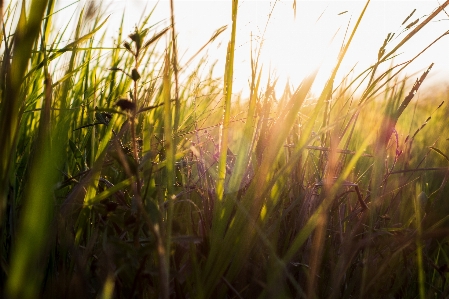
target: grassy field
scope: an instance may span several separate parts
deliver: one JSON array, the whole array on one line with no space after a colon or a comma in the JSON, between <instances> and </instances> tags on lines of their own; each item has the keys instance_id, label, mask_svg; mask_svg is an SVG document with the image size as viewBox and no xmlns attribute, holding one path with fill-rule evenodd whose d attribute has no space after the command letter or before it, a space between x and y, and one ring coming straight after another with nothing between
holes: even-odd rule
<instances>
[{"instance_id":1,"label":"grassy field","mask_svg":"<svg viewBox=\"0 0 449 299\"><path fill-rule=\"evenodd\" d=\"M443 88L419 97L415 95L425 88L432 65L412 78L404 77L403 72L412 61L393 63L402 46L449 4L449 0L413 25L414 16L402 22L405 33L393 43L391 34L379 48L378 59L361 74L352 74L340 83L334 80L364 14L364 9L349 30L334 69L320 94L314 99L309 91L319 70L276 97L276 77L261 83L263 70L255 53L251 59L249 99L232 96L235 39L237 30L238 0L230 1L232 26L218 29L209 42L222 33L230 35L223 78L216 78L212 68L201 59L190 75L179 75L184 66L178 64L174 10L169 28L153 24L150 13L131 34L120 30L113 49L103 47L106 34L100 34L108 19L89 6L81 11L69 43L65 39L69 26L57 32L52 23L56 13L54 0L31 0L27 11L14 4L3 7L3 24L1 33L0 102L0 290L5 298L397 298L446 298L449 294L447 279L449 268L449 187L448 90ZM161 37L169 42L162 48ZM19 19L12 18L16 9ZM429 45L423 45L417 56Z\"/></svg>"}]
</instances>

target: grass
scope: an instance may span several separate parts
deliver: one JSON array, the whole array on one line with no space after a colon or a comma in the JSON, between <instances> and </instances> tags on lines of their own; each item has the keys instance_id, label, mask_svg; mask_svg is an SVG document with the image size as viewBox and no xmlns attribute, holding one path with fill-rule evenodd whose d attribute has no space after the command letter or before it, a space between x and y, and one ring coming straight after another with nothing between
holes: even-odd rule
<instances>
[{"instance_id":1,"label":"grass","mask_svg":"<svg viewBox=\"0 0 449 299\"><path fill-rule=\"evenodd\" d=\"M232 0L231 28L223 78L216 78L202 59L190 74L185 74L177 56L174 3L168 28L152 24L151 12L130 35L124 36L122 23L113 49L103 47L105 36L99 33L109 20L90 6L81 10L70 43L62 40L69 27L54 35L55 1L33 1L28 12L12 2L3 12L1 79L0 84L1 159L0 184L0 288L6 298L433 298L448 297L447 273L449 268L447 183L449 179L445 92L417 99L432 65L423 71L412 85L402 72L413 60L395 65L392 59L411 38L449 4L445 3L411 27L412 20L404 21L401 28L409 30L395 46L390 35L380 47L377 61L352 80L334 81L369 4L361 12L320 95L310 102L310 90L319 69L308 75L294 91L287 87L280 97L275 96L276 79L270 77L265 87L261 81L263 70L255 52L251 58L249 99L232 98L232 85L238 1ZM206 45L213 42L226 28L219 28ZM12 17L18 8L19 20ZM415 58L428 48L424 45Z\"/></svg>"}]
</instances>

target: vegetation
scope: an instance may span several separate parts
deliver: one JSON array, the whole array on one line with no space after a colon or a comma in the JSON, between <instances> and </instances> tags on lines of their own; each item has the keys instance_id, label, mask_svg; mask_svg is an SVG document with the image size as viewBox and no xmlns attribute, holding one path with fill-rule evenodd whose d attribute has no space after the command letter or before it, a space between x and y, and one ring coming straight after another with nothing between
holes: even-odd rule
<instances>
[{"instance_id":1,"label":"vegetation","mask_svg":"<svg viewBox=\"0 0 449 299\"><path fill-rule=\"evenodd\" d=\"M449 271L448 224L449 164L446 93L434 94L426 100L412 101L432 68L431 64L410 87L401 73L413 60L397 64L391 62L402 46L449 4L449 0L419 22L406 19L401 29L408 30L394 46L390 33L379 50L378 60L353 80L335 81L336 75L361 21L369 0L350 32L326 85L318 97L310 101L310 88L318 71L311 73L294 91L287 87L281 98L274 95L276 79L270 78L264 87L261 81L262 70L256 54L251 59L249 100L232 97L232 85L238 1L232 0L232 23L223 79L214 78L213 73L201 60L192 74L181 79L177 56L175 22L172 3L171 27L153 26L150 13L128 37L120 29L114 49L103 49L105 34L97 36L108 20L89 6L82 10L70 44L62 40L67 28L54 35L55 0L34 0L28 5L4 7L1 37L2 60L0 70L0 263L0 288L7 298L402 298L441 298L449 296L446 278ZM159 42L164 35L170 42L163 52ZM12 17L16 9L22 10L17 21ZM219 28L210 42L226 29Z\"/></svg>"}]
</instances>

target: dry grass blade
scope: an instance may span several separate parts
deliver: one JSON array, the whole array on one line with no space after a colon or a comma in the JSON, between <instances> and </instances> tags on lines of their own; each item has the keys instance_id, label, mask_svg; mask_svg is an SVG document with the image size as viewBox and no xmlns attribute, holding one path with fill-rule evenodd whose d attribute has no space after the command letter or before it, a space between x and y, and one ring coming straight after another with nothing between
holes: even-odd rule
<instances>
[{"instance_id":1,"label":"dry grass blade","mask_svg":"<svg viewBox=\"0 0 449 299\"><path fill-rule=\"evenodd\" d=\"M449 1L446 1L442 4L432 13L422 22L417 26L406 36L390 51L383 57L383 61L384 61L390 57L400 48L410 39L426 25L435 17L449 5Z\"/></svg>"},{"instance_id":2,"label":"dry grass blade","mask_svg":"<svg viewBox=\"0 0 449 299\"><path fill-rule=\"evenodd\" d=\"M227 29L227 25L225 25L216 30L213 34L209 41L204 44L188 61L184 64L183 68L186 68L194 59L196 57L207 47L207 45L214 41L217 37Z\"/></svg>"},{"instance_id":3,"label":"dry grass blade","mask_svg":"<svg viewBox=\"0 0 449 299\"><path fill-rule=\"evenodd\" d=\"M381 146L385 146L388 142L400 117L403 113L405 109L418 91L421 85L427 76L433 66L433 62L428 68L421 76L420 78L416 80L410 92L404 99L401 104L395 112L390 116L386 116L383 123L384 127L383 127L381 136L379 140Z\"/></svg>"}]
</instances>

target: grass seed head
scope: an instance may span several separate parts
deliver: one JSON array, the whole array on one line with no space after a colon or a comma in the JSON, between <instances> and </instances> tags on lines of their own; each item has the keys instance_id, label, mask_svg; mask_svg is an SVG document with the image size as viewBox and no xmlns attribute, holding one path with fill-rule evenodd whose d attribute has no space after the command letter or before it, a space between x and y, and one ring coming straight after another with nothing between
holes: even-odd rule
<instances>
[{"instance_id":1,"label":"grass seed head","mask_svg":"<svg viewBox=\"0 0 449 299\"><path fill-rule=\"evenodd\" d=\"M141 77L139 73L136 68L134 68L131 73L131 77L133 81L138 81Z\"/></svg>"},{"instance_id":2,"label":"grass seed head","mask_svg":"<svg viewBox=\"0 0 449 299\"><path fill-rule=\"evenodd\" d=\"M134 103L127 99L120 99L114 104L119 107L123 110L127 111L131 111L135 109L136 106L135 103Z\"/></svg>"}]
</instances>

